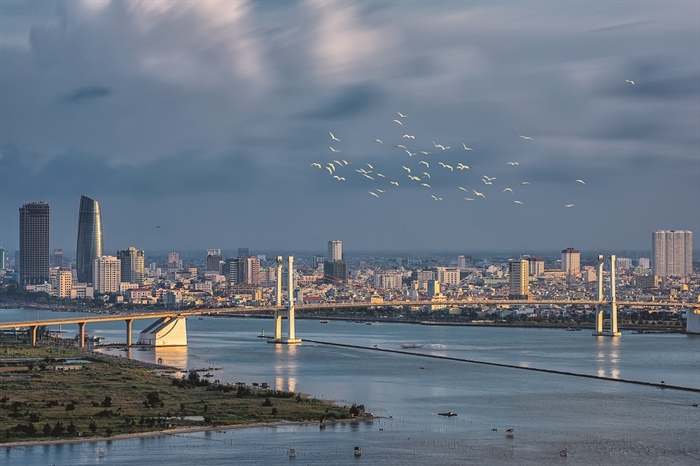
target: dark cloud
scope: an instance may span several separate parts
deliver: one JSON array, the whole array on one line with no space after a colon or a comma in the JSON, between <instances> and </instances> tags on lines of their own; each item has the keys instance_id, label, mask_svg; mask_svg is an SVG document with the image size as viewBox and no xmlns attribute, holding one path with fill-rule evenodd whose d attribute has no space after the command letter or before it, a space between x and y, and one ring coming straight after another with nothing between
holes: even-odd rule
<instances>
[{"instance_id":1,"label":"dark cloud","mask_svg":"<svg viewBox=\"0 0 700 466\"><path fill-rule=\"evenodd\" d=\"M78 103L103 98L110 96L113 92L111 88L103 86L89 86L76 89L64 97L63 100L70 103Z\"/></svg>"},{"instance_id":2,"label":"dark cloud","mask_svg":"<svg viewBox=\"0 0 700 466\"><path fill-rule=\"evenodd\" d=\"M305 113L305 118L318 119L337 119L360 115L369 111L374 108L378 107L382 102L382 94L378 87L369 83L363 83L345 87L336 91L326 102L321 104L317 109Z\"/></svg>"}]
</instances>

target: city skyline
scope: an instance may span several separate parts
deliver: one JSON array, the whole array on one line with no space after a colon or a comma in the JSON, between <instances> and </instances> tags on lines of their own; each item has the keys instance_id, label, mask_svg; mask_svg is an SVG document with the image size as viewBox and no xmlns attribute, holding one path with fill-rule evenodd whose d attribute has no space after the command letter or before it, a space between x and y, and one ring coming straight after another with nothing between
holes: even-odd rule
<instances>
[{"instance_id":1,"label":"city skyline","mask_svg":"<svg viewBox=\"0 0 700 466\"><path fill-rule=\"evenodd\" d=\"M28 201L44 200L51 205L51 246L70 252L76 238L75 206L81 194L100 201L106 251L115 252L131 245L146 251L226 249L322 251L329 238L341 238L347 251L555 251L572 244L579 250L650 250L649 232L665 229L700 231L700 122L699 5L691 2L589 2L475 4L454 2L424 4L337 2L195 2L125 3L107 1L3 2L0 6L0 120L0 247L10 251L20 247L16 209ZM421 181L409 180L404 165Z\"/></svg>"}]
</instances>

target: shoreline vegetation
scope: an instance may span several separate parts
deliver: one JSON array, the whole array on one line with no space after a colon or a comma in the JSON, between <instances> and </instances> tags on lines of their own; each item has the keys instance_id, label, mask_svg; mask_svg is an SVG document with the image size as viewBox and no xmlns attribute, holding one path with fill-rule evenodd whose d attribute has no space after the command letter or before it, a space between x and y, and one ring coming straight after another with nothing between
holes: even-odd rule
<instances>
[{"instance_id":1,"label":"shoreline vegetation","mask_svg":"<svg viewBox=\"0 0 700 466\"><path fill-rule=\"evenodd\" d=\"M137 361L111 357L67 347L30 346L19 344L1 344L0 349L0 445L8 448L31 445L123 439L201 431L294 424L372 420L371 416L365 414L363 405L342 406L304 394L278 390L241 383L224 384L216 380L212 382L192 370L178 378L174 370L162 367L154 369Z\"/></svg>"}]
</instances>

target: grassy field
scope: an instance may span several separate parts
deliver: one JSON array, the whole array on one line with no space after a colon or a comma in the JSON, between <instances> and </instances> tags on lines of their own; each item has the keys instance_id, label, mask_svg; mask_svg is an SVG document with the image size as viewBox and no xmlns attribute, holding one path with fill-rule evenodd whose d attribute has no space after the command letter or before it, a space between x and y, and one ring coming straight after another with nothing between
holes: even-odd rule
<instances>
[{"instance_id":1,"label":"grassy field","mask_svg":"<svg viewBox=\"0 0 700 466\"><path fill-rule=\"evenodd\" d=\"M212 384L191 371L185 378L174 378L134 363L81 352L68 348L35 347L4 345L0 347L0 444L17 441L105 436L153 431L169 427L248 424L266 422L352 418L351 413L361 414L356 407L341 407L300 394L261 389L255 387ZM83 360L75 370L55 370L66 366L65 360L73 358ZM187 421L183 416L196 418Z\"/></svg>"}]
</instances>

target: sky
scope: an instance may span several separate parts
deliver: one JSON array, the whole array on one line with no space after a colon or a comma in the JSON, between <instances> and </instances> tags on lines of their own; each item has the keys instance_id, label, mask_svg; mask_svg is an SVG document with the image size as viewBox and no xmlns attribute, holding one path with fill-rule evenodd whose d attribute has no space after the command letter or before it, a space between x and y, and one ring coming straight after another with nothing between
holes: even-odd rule
<instances>
[{"instance_id":1,"label":"sky","mask_svg":"<svg viewBox=\"0 0 700 466\"><path fill-rule=\"evenodd\" d=\"M42 200L51 205L51 248L75 251L79 197L84 194L100 202L106 254L132 246L148 251L205 249L298 250L325 252L327 240L342 239L345 251L435 250L456 252L557 250L573 246L584 252L603 250L650 250L652 230L687 229L700 234L700 4L696 1L566 1L412 2L96 0L44 1L0 0L0 247L18 249L18 209L23 203Z\"/></svg>"}]
</instances>

